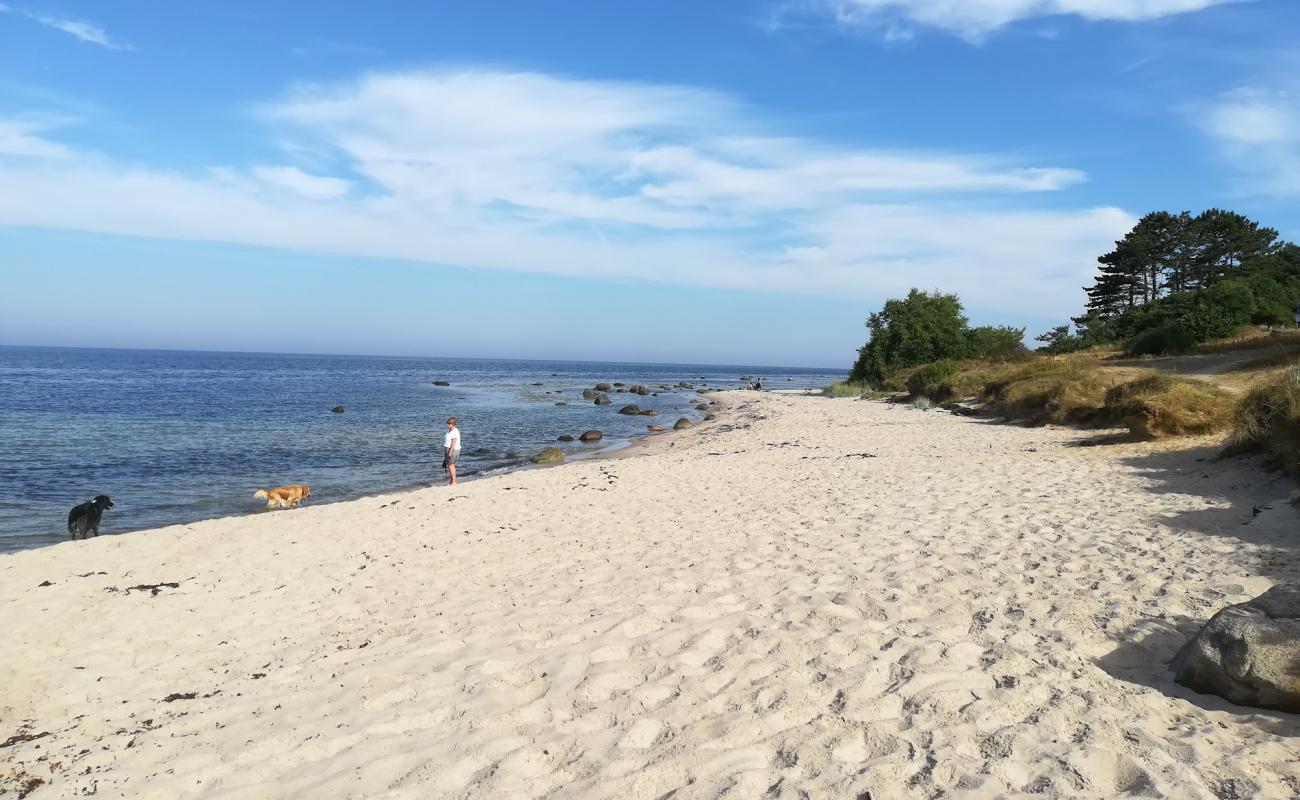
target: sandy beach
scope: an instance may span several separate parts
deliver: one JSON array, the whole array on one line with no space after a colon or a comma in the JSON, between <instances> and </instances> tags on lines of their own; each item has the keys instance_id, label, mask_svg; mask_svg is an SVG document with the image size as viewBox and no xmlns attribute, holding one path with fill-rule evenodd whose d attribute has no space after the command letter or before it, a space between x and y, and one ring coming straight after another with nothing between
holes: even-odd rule
<instances>
[{"instance_id":1,"label":"sandy beach","mask_svg":"<svg viewBox=\"0 0 1300 800\"><path fill-rule=\"evenodd\" d=\"M0 557L0 796L271 798L932 798L1055 797L1286 798L1300 795L1300 718L1236 707L1174 685L1166 663L1186 637L1218 609L1300 576L1294 511L1279 507L1252 518L1252 507L1285 496L1291 485L1245 458L1213 463L1213 441L1079 447L1096 433L1010 426L876 402L736 392L718 421L651 440L630 457L580 462L419 491L66 543Z\"/></svg>"}]
</instances>

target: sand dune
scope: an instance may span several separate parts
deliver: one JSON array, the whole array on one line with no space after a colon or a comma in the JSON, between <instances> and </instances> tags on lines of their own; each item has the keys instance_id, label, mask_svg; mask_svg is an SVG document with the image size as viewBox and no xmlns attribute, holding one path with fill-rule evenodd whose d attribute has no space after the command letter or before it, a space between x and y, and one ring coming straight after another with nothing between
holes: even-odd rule
<instances>
[{"instance_id":1,"label":"sand dune","mask_svg":"<svg viewBox=\"0 0 1300 800\"><path fill-rule=\"evenodd\" d=\"M1175 687L1164 665L1187 634L1219 608L1296 577L1294 515L1266 514L1250 525L1251 504L1284 495L1286 485L1244 461L1199 463L1211 450L1142 445L1079 448L1080 432L1015 428L872 402L736 393L723 420L693 431L657 438L634 457L584 462L408 493L77 542L1 557L0 737L40 736L0 748L0 795L39 778L31 797L252 797L915 798L1064 797L1279 798L1300 796L1300 719L1243 709Z\"/></svg>"}]
</instances>

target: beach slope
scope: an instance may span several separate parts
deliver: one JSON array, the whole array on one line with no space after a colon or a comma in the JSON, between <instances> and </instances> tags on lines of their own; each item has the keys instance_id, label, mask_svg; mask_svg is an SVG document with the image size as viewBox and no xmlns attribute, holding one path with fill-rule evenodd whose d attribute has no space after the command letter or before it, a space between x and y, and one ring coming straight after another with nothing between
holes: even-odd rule
<instances>
[{"instance_id":1,"label":"beach slope","mask_svg":"<svg viewBox=\"0 0 1300 800\"><path fill-rule=\"evenodd\" d=\"M1285 484L1244 460L1209 463L1213 448L1160 445L1076 446L1088 433L1006 426L874 402L735 392L722 419L692 431L657 437L635 457L574 463L445 487L68 543L0 557L0 791L34 797L468 797L687 798L1292 797L1300 793L1297 717L1239 708L1174 686L1165 664L1187 635L1218 609L1297 576L1291 517L1266 513L1251 525L1251 506L1285 494Z\"/></svg>"}]
</instances>

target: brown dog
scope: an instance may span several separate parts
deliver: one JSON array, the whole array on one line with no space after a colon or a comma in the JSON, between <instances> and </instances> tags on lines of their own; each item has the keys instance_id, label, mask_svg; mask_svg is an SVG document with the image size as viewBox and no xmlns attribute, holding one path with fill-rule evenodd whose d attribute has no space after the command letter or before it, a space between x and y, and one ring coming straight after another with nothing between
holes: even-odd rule
<instances>
[{"instance_id":1,"label":"brown dog","mask_svg":"<svg viewBox=\"0 0 1300 800\"><path fill-rule=\"evenodd\" d=\"M291 485L270 489L258 490L253 495L253 499L266 499L268 508L292 508L297 506L305 499L311 496L310 486L304 485Z\"/></svg>"}]
</instances>

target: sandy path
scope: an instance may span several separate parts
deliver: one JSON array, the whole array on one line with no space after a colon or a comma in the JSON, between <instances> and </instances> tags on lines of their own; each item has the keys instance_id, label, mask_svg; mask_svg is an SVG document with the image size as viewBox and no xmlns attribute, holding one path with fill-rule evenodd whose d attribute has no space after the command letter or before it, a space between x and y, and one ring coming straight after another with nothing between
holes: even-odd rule
<instances>
[{"instance_id":1,"label":"sandy path","mask_svg":"<svg viewBox=\"0 0 1300 800\"><path fill-rule=\"evenodd\" d=\"M0 558L0 742L18 732L50 735L0 749L0 785L13 791L22 775L47 780L31 797L352 797L905 798L1074 797L1279 798L1300 795L1298 718L1242 709L1174 687L1164 665L1187 631L1220 607L1297 576L1289 517L1267 513L1249 526L1250 504L1285 494L1284 484L1244 462L1198 463L1207 451L1167 452L1152 446L1073 448L1078 432L1009 427L871 402L743 393L730 417L694 435L661 438L638 457L525 472L446 488L71 543ZM128 587L168 582L155 593Z\"/></svg>"}]
</instances>

